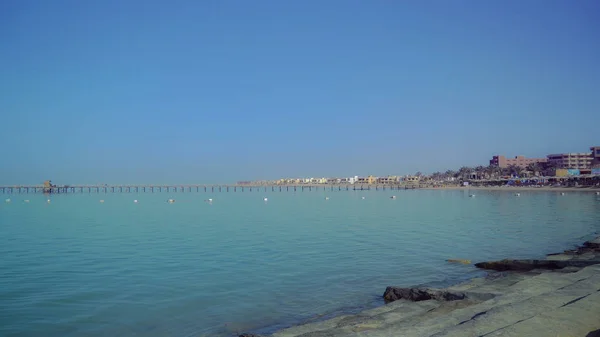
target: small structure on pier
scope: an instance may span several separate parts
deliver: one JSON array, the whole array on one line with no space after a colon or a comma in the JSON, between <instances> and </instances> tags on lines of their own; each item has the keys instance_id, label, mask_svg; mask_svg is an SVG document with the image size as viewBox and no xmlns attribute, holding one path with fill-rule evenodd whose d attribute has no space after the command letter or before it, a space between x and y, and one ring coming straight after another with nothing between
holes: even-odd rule
<instances>
[{"instance_id":1,"label":"small structure on pier","mask_svg":"<svg viewBox=\"0 0 600 337\"><path fill-rule=\"evenodd\" d=\"M51 183L51 180L45 180L43 186L44 184L43 191L45 193L52 193L52 188L57 186Z\"/></svg>"}]
</instances>

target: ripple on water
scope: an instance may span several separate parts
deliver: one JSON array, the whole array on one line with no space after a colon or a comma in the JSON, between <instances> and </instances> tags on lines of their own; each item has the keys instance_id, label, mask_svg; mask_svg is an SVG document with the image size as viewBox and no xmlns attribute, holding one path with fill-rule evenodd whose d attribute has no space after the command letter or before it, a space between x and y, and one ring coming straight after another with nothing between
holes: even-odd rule
<instances>
[{"instance_id":1,"label":"ripple on water","mask_svg":"<svg viewBox=\"0 0 600 337\"><path fill-rule=\"evenodd\" d=\"M567 198L552 193L524 192L516 199L511 192L477 192L477 198L470 198L462 191L396 191L328 192L329 200L317 192L256 193L224 193L217 196L192 193L178 195L175 205L164 202L170 197L163 193L132 195L105 194L101 205L97 196L78 195L58 196L48 205L43 198L31 198L30 203L2 204L0 210L0 316L5 323L0 328L0 335L57 336L165 336L225 336L248 330L271 331L278 327L360 310L381 304L381 294L386 285L428 285L445 286L479 274L472 267L445 263L447 258L464 258L478 261L512 256L526 258L536 257L580 243L590 233L600 231L600 206L595 195L571 192ZM216 200L211 206L203 201L209 197Z\"/></svg>"}]
</instances>

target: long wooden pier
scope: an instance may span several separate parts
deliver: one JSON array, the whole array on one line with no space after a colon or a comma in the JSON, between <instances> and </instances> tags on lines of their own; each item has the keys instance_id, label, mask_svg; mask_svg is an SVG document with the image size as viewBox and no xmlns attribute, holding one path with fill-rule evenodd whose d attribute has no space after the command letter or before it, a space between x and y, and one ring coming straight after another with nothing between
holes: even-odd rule
<instances>
[{"instance_id":1,"label":"long wooden pier","mask_svg":"<svg viewBox=\"0 0 600 337\"><path fill-rule=\"evenodd\" d=\"M18 186L0 186L0 193L7 194L49 193L54 194L81 193L136 193L189 192L251 192L266 191L278 192L329 191L353 191L376 190L400 190L421 188L421 185L411 184L394 185L386 184L348 184L346 185L336 184L334 185L76 185L70 186L70 185L47 187L40 185Z\"/></svg>"}]
</instances>

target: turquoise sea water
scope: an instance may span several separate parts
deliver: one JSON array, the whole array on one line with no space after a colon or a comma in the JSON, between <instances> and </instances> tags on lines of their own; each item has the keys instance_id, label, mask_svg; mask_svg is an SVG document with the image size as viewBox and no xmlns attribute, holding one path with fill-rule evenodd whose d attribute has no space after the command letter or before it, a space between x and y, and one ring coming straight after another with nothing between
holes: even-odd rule
<instances>
[{"instance_id":1,"label":"turquoise sea water","mask_svg":"<svg viewBox=\"0 0 600 337\"><path fill-rule=\"evenodd\" d=\"M275 329L338 313L350 312L382 304L381 295L387 285L413 286L422 284L442 286L480 275L473 267L446 263L447 258L462 258L477 261L510 257L521 258L538 257L576 245L600 230L600 198L592 193L521 192L520 198L503 191L476 191L476 198L468 198L469 191L413 190L409 191L273 192L97 194L53 195L49 205L43 195L2 195L12 203L0 202L0 336L230 336L247 331L271 332ZM167 198L175 198L177 203L167 204ZM212 205L202 201L213 197Z\"/></svg>"}]
</instances>

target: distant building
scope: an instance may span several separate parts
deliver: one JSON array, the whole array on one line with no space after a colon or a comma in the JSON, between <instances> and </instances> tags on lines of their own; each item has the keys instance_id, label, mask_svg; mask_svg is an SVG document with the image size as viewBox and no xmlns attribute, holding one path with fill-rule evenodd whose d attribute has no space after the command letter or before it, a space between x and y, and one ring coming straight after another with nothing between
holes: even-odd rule
<instances>
[{"instance_id":1,"label":"distant building","mask_svg":"<svg viewBox=\"0 0 600 337\"><path fill-rule=\"evenodd\" d=\"M371 175L367 177L358 177L356 182L360 184L374 184L377 180L377 178Z\"/></svg>"},{"instance_id":2,"label":"distant building","mask_svg":"<svg viewBox=\"0 0 600 337\"><path fill-rule=\"evenodd\" d=\"M340 181L340 183L345 184L353 184L358 181L358 176L354 176L354 177L345 178L341 178Z\"/></svg>"},{"instance_id":3,"label":"distant building","mask_svg":"<svg viewBox=\"0 0 600 337\"><path fill-rule=\"evenodd\" d=\"M388 176L386 177L381 177L377 178L377 183L384 184L394 184L399 182L399 177L395 176Z\"/></svg>"},{"instance_id":4,"label":"distant building","mask_svg":"<svg viewBox=\"0 0 600 337\"><path fill-rule=\"evenodd\" d=\"M339 184L341 181L341 179L337 178L327 178L327 184Z\"/></svg>"},{"instance_id":5,"label":"distant building","mask_svg":"<svg viewBox=\"0 0 600 337\"><path fill-rule=\"evenodd\" d=\"M553 163L557 169L587 169L591 168L593 158L591 153L565 153L561 154L554 154L548 155L548 162Z\"/></svg>"},{"instance_id":6,"label":"distant building","mask_svg":"<svg viewBox=\"0 0 600 337\"><path fill-rule=\"evenodd\" d=\"M496 155L488 162L492 166L496 166L501 168L505 168L512 165L517 166L522 168L526 168L530 164L539 163L543 163L548 160L545 158L527 158L523 156L517 156L513 158L507 158L501 155Z\"/></svg>"},{"instance_id":7,"label":"distant building","mask_svg":"<svg viewBox=\"0 0 600 337\"><path fill-rule=\"evenodd\" d=\"M592 160L591 165L593 168L600 168L600 146L594 146L590 148L591 152L591 156Z\"/></svg>"}]
</instances>

